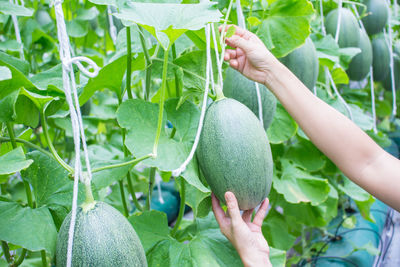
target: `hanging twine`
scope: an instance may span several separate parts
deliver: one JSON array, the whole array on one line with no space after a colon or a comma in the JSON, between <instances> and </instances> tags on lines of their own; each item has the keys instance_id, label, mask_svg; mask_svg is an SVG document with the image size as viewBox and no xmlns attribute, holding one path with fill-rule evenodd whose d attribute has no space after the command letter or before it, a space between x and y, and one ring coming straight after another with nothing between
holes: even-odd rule
<instances>
[{"instance_id":1,"label":"hanging twine","mask_svg":"<svg viewBox=\"0 0 400 267\"><path fill-rule=\"evenodd\" d=\"M114 24L112 13L110 6L107 6L107 12L109 24L109 30L110 36L115 46L116 43L117 35L117 30Z\"/></svg>"},{"instance_id":2,"label":"hanging twine","mask_svg":"<svg viewBox=\"0 0 400 267\"><path fill-rule=\"evenodd\" d=\"M393 46L392 31L391 15L390 4L391 4L390 0L387 0L388 5L389 9L388 14L388 31L385 30L384 35L389 47L390 57L390 65L391 85L392 93L393 97L392 106L392 119L396 117L397 112L396 99L396 87L395 83L394 66ZM395 2L395 6L397 7L397 5ZM388 39L387 37L386 39L387 35L388 33ZM395 15L397 16L397 12Z\"/></svg>"},{"instance_id":3,"label":"hanging twine","mask_svg":"<svg viewBox=\"0 0 400 267\"><path fill-rule=\"evenodd\" d=\"M20 46L19 50L20 55L20 59L25 60L23 46L21 38L19 26L17 16L15 15L11 15L11 16L14 26L16 37L17 42ZM14 4L13 0L9 0L9 2L12 4L18 5L18 4L17 0L16 0ZM22 0L21 2L22 6L24 6L24 2Z\"/></svg>"},{"instance_id":4,"label":"hanging twine","mask_svg":"<svg viewBox=\"0 0 400 267\"><path fill-rule=\"evenodd\" d=\"M63 77L63 86L70 113L74 139L75 159L75 164L74 181L72 207L68 241L67 262L67 267L71 267L74 230L76 221L78 186L79 180L87 186L90 186L90 184L92 177L89 159L83 125L76 85L72 64L76 64L83 74L92 78L98 75L99 68L91 59L84 57L76 57L72 58L71 54L69 38L67 34L61 0L55 0L53 3L55 11L57 26L57 34L59 42L59 52L62 63ZM80 160L80 151L81 139L83 148L87 171L87 175L82 175L82 168ZM81 62L89 63L89 68L93 69L93 72L91 72L83 66ZM74 98L72 99L72 93Z\"/></svg>"},{"instance_id":5,"label":"hanging twine","mask_svg":"<svg viewBox=\"0 0 400 267\"><path fill-rule=\"evenodd\" d=\"M373 68L371 64L369 75L370 81L371 99L372 112L373 122L373 130L375 134L379 131L377 131L376 118L375 99L374 81L373 78ZM352 7L358 19L359 23L360 26L363 32L367 34L366 31L366 30L361 19L360 18L358 11L354 3L352 6Z\"/></svg>"},{"instance_id":6,"label":"hanging twine","mask_svg":"<svg viewBox=\"0 0 400 267\"><path fill-rule=\"evenodd\" d=\"M182 163L180 167L173 171L172 172L173 177L177 177L181 175L181 173L185 171L188 164L189 164L193 157L198 145L201 133L203 126L204 120L207 104L208 95L210 83L210 73L212 73L212 67L210 47L210 24L207 24L205 32L206 34L206 52L207 56L206 69L206 80L205 89L203 97L201 113L197 131L194 143L187 159Z\"/></svg>"}]
</instances>

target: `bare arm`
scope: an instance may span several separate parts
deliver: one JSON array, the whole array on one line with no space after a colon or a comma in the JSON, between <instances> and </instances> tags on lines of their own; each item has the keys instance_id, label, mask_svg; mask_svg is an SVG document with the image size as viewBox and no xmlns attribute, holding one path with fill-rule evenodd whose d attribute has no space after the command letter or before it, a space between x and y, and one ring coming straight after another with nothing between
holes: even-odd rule
<instances>
[{"instance_id":1,"label":"bare arm","mask_svg":"<svg viewBox=\"0 0 400 267\"><path fill-rule=\"evenodd\" d=\"M376 144L373 140L348 118L312 94L296 77L267 50L262 42L253 34L238 27L235 35L227 39L227 44L237 49L226 51L225 60L230 60L230 65L241 72L249 78L266 85L275 95L311 140L325 155L329 157L348 178L385 203L400 211L400 161L389 154Z\"/></svg>"}]
</instances>

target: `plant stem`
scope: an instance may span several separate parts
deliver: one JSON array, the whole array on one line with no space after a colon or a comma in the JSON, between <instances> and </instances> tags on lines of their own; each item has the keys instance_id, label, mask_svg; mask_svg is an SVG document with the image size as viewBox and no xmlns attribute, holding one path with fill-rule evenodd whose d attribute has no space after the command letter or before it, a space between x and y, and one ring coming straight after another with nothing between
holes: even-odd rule
<instances>
[{"instance_id":1,"label":"plant stem","mask_svg":"<svg viewBox=\"0 0 400 267\"><path fill-rule=\"evenodd\" d=\"M158 118L158 122L156 136L153 149L153 156L157 158L157 152L158 144L161 133L163 118L164 107L165 97L166 83L167 79L168 59L169 49L165 49L167 50L164 50L164 55L163 68L161 94L160 100L160 104Z\"/></svg>"},{"instance_id":2,"label":"plant stem","mask_svg":"<svg viewBox=\"0 0 400 267\"><path fill-rule=\"evenodd\" d=\"M53 157L53 155L47 151L36 145L28 141L22 139L16 138L15 137L15 142L19 143L23 143L23 144L35 149L39 151L52 157ZM11 142L11 138L7 137L0 137L0 143L7 142Z\"/></svg>"},{"instance_id":3,"label":"plant stem","mask_svg":"<svg viewBox=\"0 0 400 267\"><path fill-rule=\"evenodd\" d=\"M151 203L152 193L154 186L156 169L157 168L153 167L150 169L149 182L149 188L148 195L146 201L146 210L150 210L151 208Z\"/></svg>"},{"instance_id":4,"label":"plant stem","mask_svg":"<svg viewBox=\"0 0 400 267\"><path fill-rule=\"evenodd\" d=\"M42 265L43 267L47 267L48 266L47 261L46 252L45 250L41 250Z\"/></svg>"},{"instance_id":5,"label":"plant stem","mask_svg":"<svg viewBox=\"0 0 400 267\"><path fill-rule=\"evenodd\" d=\"M177 69L174 69L175 86L176 92L176 97L180 98L180 91L181 93L180 85L178 81L178 76ZM172 46L172 56L173 60L175 60L177 56L176 53L176 49L175 42Z\"/></svg>"},{"instance_id":6,"label":"plant stem","mask_svg":"<svg viewBox=\"0 0 400 267\"><path fill-rule=\"evenodd\" d=\"M119 183L121 198L122 203L123 205L124 213L125 217L128 217L129 216L129 212L127 206L125 195L123 183L123 180L120 180Z\"/></svg>"},{"instance_id":7,"label":"plant stem","mask_svg":"<svg viewBox=\"0 0 400 267\"><path fill-rule=\"evenodd\" d=\"M91 187L91 186L90 182L89 184L85 184L85 194L86 200L85 198L85 203L93 203L95 201L93 195Z\"/></svg>"},{"instance_id":8,"label":"plant stem","mask_svg":"<svg viewBox=\"0 0 400 267\"><path fill-rule=\"evenodd\" d=\"M127 177L128 185L128 189L132 197L134 204L139 211L143 211L143 207L142 206L139 202L135 194L135 192L133 188L131 173L129 172L128 171Z\"/></svg>"},{"instance_id":9,"label":"plant stem","mask_svg":"<svg viewBox=\"0 0 400 267\"><path fill-rule=\"evenodd\" d=\"M3 241L1 241L1 244L4 256L5 256L7 262L10 263L11 263L11 256L9 250L9 248L7 242Z\"/></svg>"},{"instance_id":10,"label":"plant stem","mask_svg":"<svg viewBox=\"0 0 400 267\"><path fill-rule=\"evenodd\" d=\"M177 231L182 220L185 208L185 182L183 178L181 178L181 192L180 207L178 217L175 224L173 229L171 231L171 236L174 237Z\"/></svg>"},{"instance_id":11,"label":"plant stem","mask_svg":"<svg viewBox=\"0 0 400 267\"><path fill-rule=\"evenodd\" d=\"M27 199L29 207L33 208L32 194L29 183L27 181L23 180L24 187L26 192ZM7 128L10 138L13 149L15 149L17 148L17 144L15 140L15 135L13 130L13 126L11 122L7 122Z\"/></svg>"},{"instance_id":12,"label":"plant stem","mask_svg":"<svg viewBox=\"0 0 400 267\"><path fill-rule=\"evenodd\" d=\"M142 27L138 25L140 39L142 48L145 58L145 62L146 66L145 71L146 78L145 85L145 90L144 97L145 95L145 100L148 101L150 96L151 86L152 61L147 49L146 42L144 38L143 29Z\"/></svg>"},{"instance_id":13,"label":"plant stem","mask_svg":"<svg viewBox=\"0 0 400 267\"><path fill-rule=\"evenodd\" d=\"M148 154L148 155L138 158L122 163L115 164L101 167L97 168L92 170L92 173L94 173L105 170L115 168L122 167L130 165L135 165L142 161L152 157L152 154Z\"/></svg>"},{"instance_id":14,"label":"plant stem","mask_svg":"<svg viewBox=\"0 0 400 267\"><path fill-rule=\"evenodd\" d=\"M54 157L62 167L66 169L68 172L73 173L75 173L74 172L73 168L69 166L66 162L64 162L58 154L53 145L50 138L48 130L47 122L45 116L44 111L40 112L40 113L42 124L43 132L48 145L50 151Z\"/></svg>"},{"instance_id":15,"label":"plant stem","mask_svg":"<svg viewBox=\"0 0 400 267\"><path fill-rule=\"evenodd\" d=\"M131 99L133 98L131 88L131 62L132 58L131 45L131 32L130 27L127 27L126 30L127 48L127 65L126 84L126 89L128 93L128 98Z\"/></svg>"},{"instance_id":16,"label":"plant stem","mask_svg":"<svg viewBox=\"0 0 400 267\"><path fill-rule=\"evenodd\" d=\"M27 251L24 247L23 249L20 256L18 258L12 266L17 266L21 265L25 258L27 253Z\"/></svg>"}]
</instances>

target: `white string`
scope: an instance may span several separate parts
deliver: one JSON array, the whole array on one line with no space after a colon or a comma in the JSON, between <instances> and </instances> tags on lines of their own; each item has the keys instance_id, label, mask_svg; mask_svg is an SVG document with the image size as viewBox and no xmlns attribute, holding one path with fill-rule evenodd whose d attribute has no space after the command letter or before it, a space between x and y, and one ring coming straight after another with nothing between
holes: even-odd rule
<instances>
[{"instance_id":1,"label":"white string","mask_svg":"<svg viewBox=\"0 0 400 267\"><path fill-rule=\"evenodd\" d=\"M210 83L210 72L212 72L212 68L210 42L210 24L207 24L205 32L206 34L206 49L207 59L206 66L206 81L205 90L202 103L202 107L200 117L199 123L194 143L191 150L189 155L186 160L182 163L180 167L173 171L172 170L172 175L177 178L183 172L184 172L188 164L189 164L193 157L198 145L201 133L203 126L204 120L207 104L208 94Z\"/></svg>"},{"instance_id":2,"label":"white string","mask_svg":"<svg viewBox=\"0 0 400 267\"><path fill-rule=\"evenodd\" d=\"M211 27L213 40L215 53L216 54L216 58L218 73L219 83L217 84L221 87L219 88L223 88L223 84L222 69L221 70L222 64L220 64L218 48L217 40L214 27L214 26L213 22ZM215 94L214 81L212 84L212 88Z\"/></svg>"},{"instance_id":3,"label":"white string","mask_svg":"<svg viewBox=\"0 0 400 267\"><path fill-rule=\"evenodd\" d=\"M390 0L387 1L388 5L388 36L389 38L386 38L386 30L385 33L385 39L387 43L387 39L388 39L388 43L390 55L390 66L391 84L393 99L392 106L392 118L396 117L397 112L396 99L396 87L395 83L394 66L393 45L392 32L391 13L390 4Z\"/></svg>"},{"instance_id":4,"label":"white string","mask_svg":"<svg viewBox=\"0 0 400 267\"><path fill-rule=\"evenodd\" d=\"M19 48L20 58L23 60L25 60L23 46L21 38L19 26L17 16L15 15L11 15L11 16L14 26L16 37L17 42L20 46ZM18 4L17 0L16 0L14 4L13 0L9 0L10 3L13 4L18 5ZM22 1L22 6L24 6L23 2Z\"/></svg>"},{"instance_id":5,"label":"white string","mask_svg":"<svg viewBox=\"0 0 400 267\"><path fill-rule=\"evenodd\" d=\"M255 83L255 87L257 99L258 107L258 115L260 121L263 127L264 127L263 116L263 111L261 95L259 85L256 81ZM241 7L241 3L240 0L236 0L236 7L238 22L238 26L244 29L246 29L246 25L244 16L243 11Z\"/></svg>"},{"instance_id":6,"label":"white string","mask_svg":"<svg viewBox=\"0 0 400 267\"><path fill-rule=\"evenodd\" d=\"M318 1L320 2L320 14L321 20L322 32L323 36L326 36L326 32L324 24L323 6L323 0Z\"/></svg>"},{"instance_id":7,"label":"white string","mask_svg":"<svg viewBox=\"0 0 400 267\"><path fill-rule=\"evenodd\" d=\"M349 106L345 100L343 98L339 92L335 84L332 76L328 68L326 66L324 69L325 71L328 84L328 86L332 85L333 88L335 93L338 97L339 99L345 107L348 113L351 120L353 121L353 117L352 112ZM339 3L339 8L338 13L339 11L338 18L338 22L337 29L341 28L340 27L340 18L341 12L342 0L340 0ZM321 18L322 30L324 34L325 37L326 35L325 27L324 23L323 18ZM323 14L323 6L322 1L324 0L320 0L320 4L321 14ZM337 30L336 35L337 39L339 37L338 32ZM337 44L336 38L335 39L335 40Z\"/></svg>"},{"instance_id":8,"label":"white string","mask_svg":"<svg viewBox=\"0 0 400 267\"><path fill-rule=\"evenodd\" d=\"M371 103L372 108L373 126L373 130L375 134L378 132L377 129L376 118L375 99L374 81L373 76L373 68L371 64L369 75L370 79ZM365 34L367 34L366 30L361 19L360 18L358 11L354 3L352 6L352 7L358 19L360 27Z\"/></svg>"},{"instance_id":9,"label":"white string","mask_svg":"<svg viewBox=\"0 0 400 267\"><path fill-rule=\"evenodd\" d=\"M339 39L339 35L341 26L342 7L342 0L339 0L338 7L338 16L337 27L336 31L335 38L336 43L338 43Z\"/></svg>"},{"instance_id":10,"label":"white string","mask_svg":"<svg viewBox=\"0 0 400 267\"><path fill-rule=\"evenodd\" d=\"M109 24L109 30L110 36L114 44L115 45L117 37L117 30L114 24L113 19L112 12L110 7L108 4L107 8L107 12Z\"/></svg>"},{"instance_id":11,"label":"white string","mask_svg":"<svg viewBox=\"0 0 400 267\"><path fill-rule=\"evenodd\" d=\"M63 82L64 90L70 113L73 132L75 153L75 163L74 184L72 206L70 227L69 228L67 259L67 267L71 267L74 231L76 220L78 185L80 179L86 186L90 186L92 176L84 131L76 85L72 64L76 64L83 74L93 78L99 73L99 67L90 59L83 57L77 57L71 58L70 42L67 34L61 0L55 0L53 3L55 10L57 25L57 34L60 45L59 51L63 69ZM81 138L84 152L86 166L87 168L87 176L82 175L82 167L80 161L80 152ZM88 63L89 65L88 69L84 68L80 61ZM93 72L88 71L89 68L93 69ZM74 96L74 101L72 98L72 93Z\"/></svg>"}]
</instances>

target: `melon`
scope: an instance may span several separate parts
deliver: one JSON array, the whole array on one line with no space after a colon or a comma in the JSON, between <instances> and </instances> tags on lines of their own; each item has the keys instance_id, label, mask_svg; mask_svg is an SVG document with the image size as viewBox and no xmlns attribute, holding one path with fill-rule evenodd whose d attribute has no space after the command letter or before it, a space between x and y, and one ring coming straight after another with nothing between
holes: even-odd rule
<instances>
[{"instance_id":1,"label":"melon","mask_svg":"<svg viewBox=\"0 0 400 267\"><path fill-rule=\"evenodd\" d=\"M370 71L370 66L371 68L373 58L372 51L372 46L369 38L365 31L360 29L360 38L358 46L362 51L354 57L350 63L348 68L347 73L350 79L356 81L360 81L366 78L366 77Z\"/></svg>"},{"instance_id":2,"label":"melon","mask_svg":"<svg viewBox=\"0 0 400 267\"><path fill-rule=\"evenodd\" d=\"M341 19L340 30L339 34L338 43L341 48L352 47L358 47L360 37L359 32L359 26L356 18L351 11L345 8L341 8ZM339 11L339 9L334 9L326 16L326 20L325 24L327 33L332 35L335 39L336 34Z\"/></svg>"},{"instance_id":3,"label":"melon","mask_svg":"<svg viewBox=\"0 0 400 267\"><path fill-rule=\"evenodd\" d=\"M390 72L390 52L388 44L386 39L383 34L381 34L376 36L372 39L373 59L373 64L374 80L378 81L382 81L386 79Z\"/></svg>"},{"instance_id":4,"label":"melon","mask_svg":"<svg viewBox=\"0 0 400 267\"><path fill-rule=\"evenodd\" d=\"M103 202L93 202L89 204L84 204L77 209L72 256L72 266L93 267L127 266L138 267L146 267L147 265L145 253L141 243L134 229L125 217L118 210ZM56 261L58 267L62 267L66 266L67 260L68 235L71 217L71 213L69 213L62 224L57 238Z\"/></svg>"},{"instance_id":5,"label":"melon","mask_svg":"<svg viewBox=\"0 0 400 267\"><path fill-rule=\"evenodd\" d=\"M313 91L316 84L318 78L319 64L317 53L316 49L311 39L307 38L304 44L289 54L285 57L279 60L287 67L312 91Z\"/></svg>"},{"instance_id":6,"label":"melon","mask_svg":"<svg viewBox=\"0 0 400 267\"><path fill-rule=\"evenodd\" d=\"M229 66L226 72L223 88L223 92L226 97L232 98L242 103L248 107L258 118L259 116L259 110L257 94L256 89L255 82L248 79L240 73ZM264 128L267 129L271 123L273 119L275 113L277 100L273 94L263 85L259 84L259 89L260 91Z\"/></svg>"},{"instance_id":7,"label":"melon","mask_svg":"<svg viewBox=\"0 0 400 267\"><path fill-rule=\"evenodd\" d=\"M246 210L254 208L268 196L271 187L273 172L273 163L270 147L266 133L254 113L243 104L236 100L228 98L222 98L222 99L212 103L207 110L197 152L198 161L202 172L211 189L220 201L224 202L224 196L225 192L230 191L234 193L238 201L239 209Z\"/></svg>"},{"instance_id":8,"label":"melon","mask_svg":"<svg viewBox=\"0 0 400 267\"><path fill-rule=\"evenodd\" d=\"M367 11L366 9L367 16L361 19L363 23L366 30L369 35L373 35L382 32L388 21L389 9L387 4L385 0L365 0L362 2L366 5ZM363 8L359 8L360 11Z\"/></svg>"}]
</instances>

